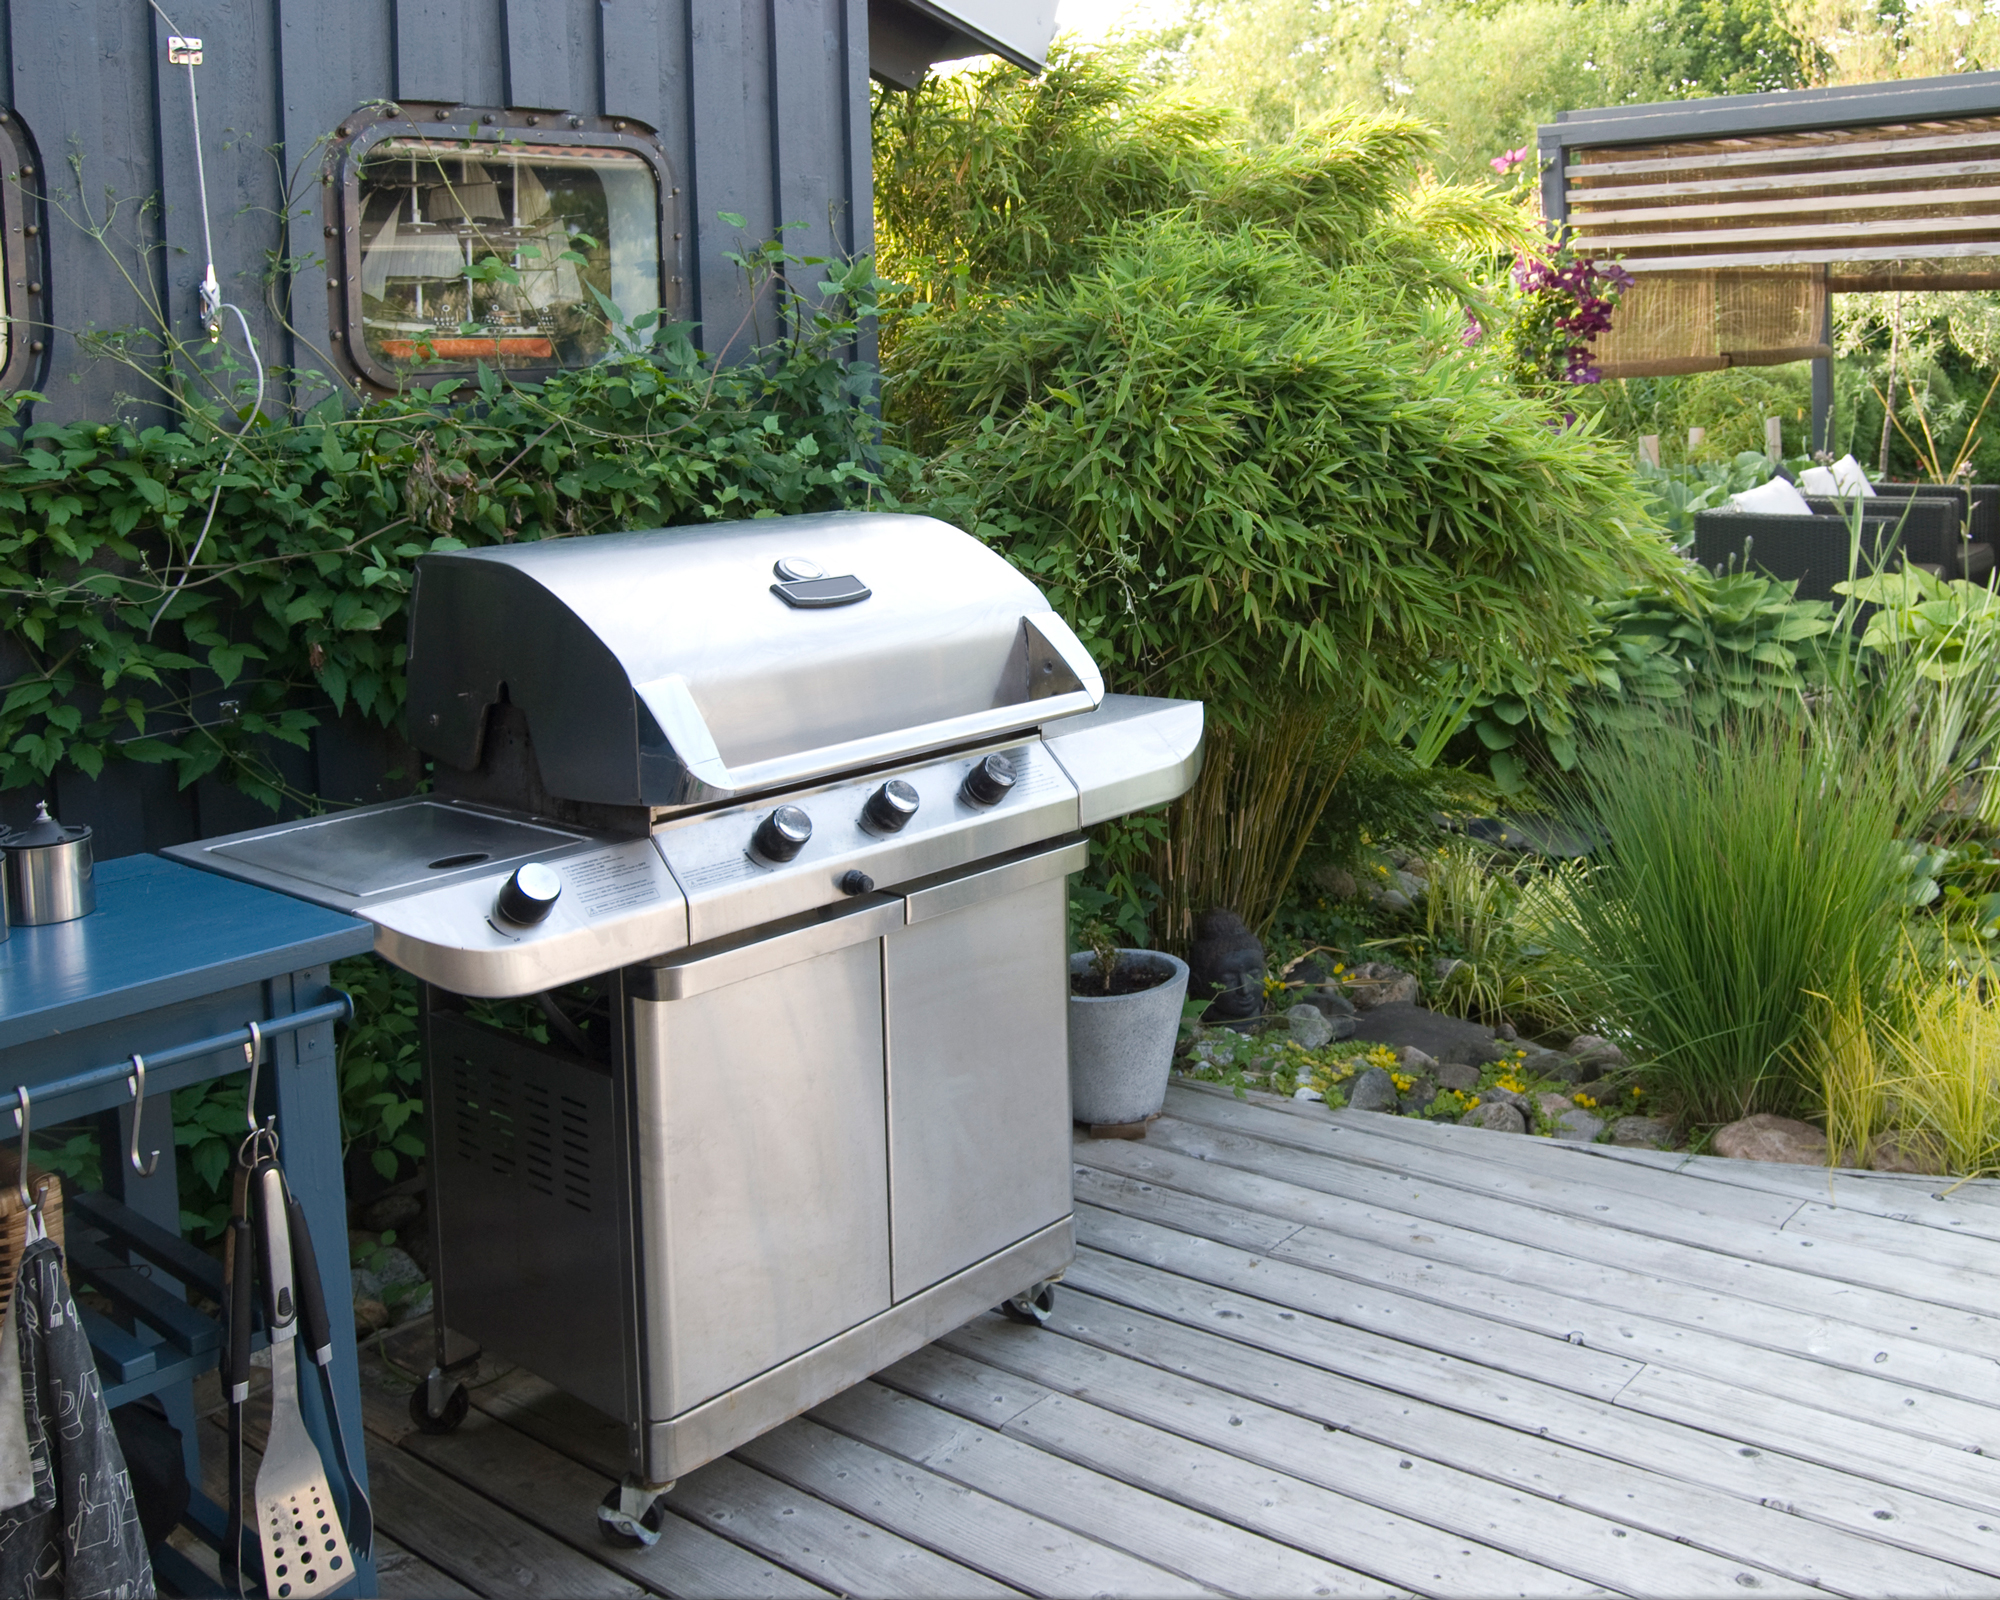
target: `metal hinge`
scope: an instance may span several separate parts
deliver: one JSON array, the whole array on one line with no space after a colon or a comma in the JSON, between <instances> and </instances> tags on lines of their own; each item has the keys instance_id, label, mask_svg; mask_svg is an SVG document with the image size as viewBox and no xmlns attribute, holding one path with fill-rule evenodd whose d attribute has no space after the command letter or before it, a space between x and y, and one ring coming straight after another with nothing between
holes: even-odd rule
<instances>
[{"instance_id":1,"label":"metal hinge","mask_svg":"<svg viewBox=\"0 0 2000 1600\"><path fill-rule=\"evenodd\" d=\"M170 36L167 41L169 61L172 65L198 66L203 63L203 39L196 37Z\"/></svg>"}]
</instances>

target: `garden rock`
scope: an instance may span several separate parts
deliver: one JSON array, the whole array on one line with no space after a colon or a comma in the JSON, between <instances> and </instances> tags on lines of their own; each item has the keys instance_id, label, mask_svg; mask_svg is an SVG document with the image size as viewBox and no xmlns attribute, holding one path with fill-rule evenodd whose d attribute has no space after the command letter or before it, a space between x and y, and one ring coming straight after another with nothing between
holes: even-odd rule
<instances>
[{"instance_id":1,"label":"garden rock","mask_svg":"<svg viewBox=\"0 0 2000 1600\"><path fill-rule=\"evenodd\" d=\"M391 1325L391 1317L387 1306L378 1299L356 1299L354 1306L355 1332L357 1339L364 1338Z\"/></svg>"},{"instance_id":2,"label":"garden rock","mask_svg":"<svg viewBox=\"0 0 2000 1600\"><path fill-rule=\"evenodd\" d=\"M1455 972L1466 965L1463 961L1456 958L1440 957L1433 960L1433 981L1440 986L1447 982Z\"/></svg>"},{"instance_id":3,"label":"garden rock","mask_svg":"<svg viewBox=\"0 0 2000 1600\"><path fill-rule=\"evenodd\" d=\"M1196 917L1193 940L1188 951L1189 980L1187 992L1190 998L1216 997L1203 1014L1203 1021L1218 1021L1258 1017L1263 1011L1262 979L1267 961L1262 945L1237 913L1214 907Z\"/></svg>"},{"instance_id":4,"label":"garden rock","mask_svg":"<svg viewBox=\"0 0 2000 1600\"><path fill-rule=\"evenodd\" d=\"M1331 1020L1353 1018L1356 1014L1356 1007L1338 984L1331 982L1304 990L1300 996L1302 1003L1313 1005Z\"/></svg>"},{"instance_id":5,"label":"garden rock","mask_svg":"<svg viewBox=\"0 0 2000 1600\"><path fill-rule=\"evenodd\" d=\"M1494 1087L1478 1091L1481 1104L1502 1104L1512 1107L1521 1113L1525 1122L1530 1112L1530 1103L1526 1096L1515 1091Z\"/></svg>"},{"instance_id":6,"label":"garden rock","mask_svg":"<svg viewBox=\"0 0 2000 1600\"><path fill-rule=\"evenodd\" d=\"M1372 962L1359 965L1346 975L1344 982L1348 997L1361 1012L1368 1012L1385 1005L1414 1003L1420 991L1420 985L1414 975L1386 963Z\"/></svg>"},{"instance_id":7,"label":"garden rock","mask_svg":"<svg viewBox=\"0 0 2000 1600\"><path fill-rule=\"evenodd\" d=\"M1295 1100L1305 1102L1323 1102L1324 1097L1321 1091L1308 1087L1300 1087L1292 1094Z\"/></svg>"},{"instance_id":8,"label":"garden rock","mask_svg":"<svg viewBox=\"0 0 2000 1600\"><path fill-rule=\"evenodd\" d=\"M1417 1075L1411 1088L1399 1096L1399 1107L1404 1115L1413 1115L1419 1113L1431 1103L1438 1091L1437 1081L1429 1072Z\"/></svg>"},{"instance_id":9,"label":"garden rock","mask_svg":"<svg viewBox=\"0 0 2000 1600\"><path fill-rule=\"evenodd\" d=\"M1405 1046L1397 1052L1398 1064L1404 1072L1411 1074L1433 1074L1439 1064L1425 1052L1412 1046Z\"/></svg>"},{"instance_id":10,"label":"garden rock","mask_svg":"<svg viewBox=\"0 0 2000 1600\"><path fill-rule=\"evenodd\" d=\"M1610 1140L1615 1145L1631 1147L1669 1148L1673 1139L1673 1125L1662 1119L1629 1115L1620 1118L1612 1125Z\"/></svg>"},{"instance_id":11,"label":"garden rock","mask_svg":"<svg viewBox=\"0 0 2000 1600\"><path fill-rule=\"evenodd\" d=\"M1438 1063L1433 1069L1436 1080L1442 1088L1464 1093L1474 1092L1478 1087L1479 1069L1469 1063Z\"/></svg>"},{"instance_id":12,"label":"garden rock","mask_svg":"<svg viewBox=\"0 0 2000 1600\"><path fill-rule=\"evenodd\" d=\"M1557 1093L1543 1092L1534 1097L1535 1106L1543 1119L1550 1122L1557 1122L1568 1112L1575 1108L1570 1100L1565 1096Z\"/></svg>"},{"instance_id":13,"label":"garden rock","mask_svg":"<svg viewBox=\"0 0 2000 1600\"><path fill-rule=\"evenodd\" d=\"M1520 1065L1522 1071L1578 1086L1603 1076L1601 1069L1587 1067L1570 1056L1555 1052L1531 1050Z\"/></svg>"},{"instance_id":14,"label":"garden rock","mask_svg":"<svg viewBox=\"0 0 2000 1600\"><path fill-rule=\"evenodd\" d=\"M1373 903L1381 910L1393 913L1406 913L1414 910L1414 903L1411 897L1396 888L1382 891L1374 896Z\"/></svg>"},{"instance_id":15,"label":"garden rock","mask_svg":"<svg viewBox=\"0 0 2000 1600\"><path fill-rule=\"evenodd\" d=\"M1496 1039L1510 1043L1515 1043L1518 1039L1518 1032L1513 1024L1504 1022L1497 1025L1494 1030Z\"/></svg>"},{"instance_id":16,"label":"garden rock","mask_svg":"<svg viewBox=\"0 0 2000 1600\"><path fill-rule=\"evenodd\" d=\"M1629 1066L1629 1060L1621 1048L1599 1036L1582 1033L1571 1040L1567 1053L1585 1067L1597 1067L1601 1070L1592 1076L1601 1076L1604 1071Z\"/></svg>"},{"instance_id":17,"label":"garden rock","mask_svg":"<svg viewBox=\"0 0 2000 1600\"><path fill-rule=\"evenodd\" d=\"M1810 1124L1769 1113L1758 1113L1720 1128L1712 1141L1716 1154L1731 1158L1817 1165L1825 1163L1828 1143L1823 1132Z\"/></svg>"},{"instance_id":18,"label":"garden rock","mask_svg":"<svg viewBox=\"0 0 2000 1600\"><path fill-rule=\"evenodd\" d=\"M1460 1120L1461 1124L1500 1132L1520 1134L1526 1131L1526 1120L1522 1112L1514 1106L1498 1101L1491 1101L1472 1108Z\"/></svg>"},{"instance_id":19,"label":"garden rock","mask_svg":"<svg viewBox=\"0 0 2000 1600\"><path fill-rule=\"evenodd\" d=\"M1345 868L1335 867L1322 867L1314 872L1312 880L1332 898L1338 900L1351 900L1359 896L1359 884L1354 874Z\"/></svg>"},{"instance_id":20,"label":"garden rock","mask_svg":"<svg viewBox=\"0 0 2000 1600\"><path fill-rule=\"evenodd\" d=\"M1941 1174L1946 1170L1945 1153L1935 1137L1921 1132L1902 1130L1877 1134L1870 1143L1868 1165L1877 1171L1892 1173Z\"/></svg>"},{"instance_id":21,"label":"garden rock","mask_svg":"<svg viewBox=\"0 0 2000 1600\"><path fill-rule=\"evenodd\" d=\"M1478 1024L1430 1010L1405 1000L1380 1002L1365 1010L1353 1037L1366 1043L1384 1043L1396 1048L1412 1045L1440 1063L1455 1062L1477 1065L1494 1058L1495 1046L1491 1030Z\"/></svg>"},{"instance_id":22,"label":"garden rock","mask_svg":"<svg viewBox=\"0 0 2000 1600\"><path fill-rule=\"evenodd\" d=\"M1333 1041L1336 1036L1333 1022L1313 1005L1303 1003L1289 1008L1285 1013L1291 1040L1306 1050L1316 1050Z\"/></svg>"},{"instance_id":23,"label":"garden rock","mask_svg":"<svg viewBox=\"0 0 2000 1600\"><path fill-rule=\"evenodd\" d=\"M1347 1090L1347 1103L1350 1109L1359 1111L1392 1112L1398 1108L1399 1099L1393 1080L1387 1071L1378 1067L1371 1067L1358 1074L1351 1082Z\"/></svg>"},{"instance_id":24,"label":"garden rock","mask_svg":"<svg viewBox=\"0 0 2000 1600\"><path fill-rule=\"evenodd\" d=\"M1580 1107L1573 1106L1556 1118L1555 1139L1576 1142L1593 1142L1604 1132L1605 1124L1603 1120Z\"/></svg>"},{"instance_id":25,"label":"garden rock","mask_svg":"<svg viewBox=\"0 0 2000 1600\"><path fill-rule=\"evenodd\" d=\"M1412 901L1421 898L1426 891L1427 885L1423 877L1400 869L1393 875L1396 890Z\"/></svg>"},{"instance_id":26,"label":"garden rock","mask_svg":"<svg viewBox=\"0 0 2000 1600\"><path fill-rule=\"evenodd\" d=\"M360 1220L364 1228L377 1233L394 1230L400 1232L408 1229L420 1219L423 1213L423 1202L419 1195L412 1193L384 1194L363 1208Z\"/></svg>"}]
</instances>

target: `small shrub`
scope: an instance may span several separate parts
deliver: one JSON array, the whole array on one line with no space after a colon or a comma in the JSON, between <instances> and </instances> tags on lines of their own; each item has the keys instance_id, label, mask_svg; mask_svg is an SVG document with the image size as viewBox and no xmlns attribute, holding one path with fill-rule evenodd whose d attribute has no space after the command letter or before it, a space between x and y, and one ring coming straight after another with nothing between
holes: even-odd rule
<instances>
[{"instance_id":1,"label":"small shrub","mask_svg":"<svg viewBox=\"0 0 2000 1600\"><path fill-rule=\"evenodd\" d=\"M1889 985L1911 891L1909 854L1897 846L1898 796L1878 766L1882 752L1854 723L1818 724L1804 710L1741 711L1708 731L1681 719L1613 733L1592 745L1573 799L1580 824L1594 829L1602 845L1549 930L1554 944L1590 971L1606 1021L1626 1032L1644 1058L1650 1083L1672 1112L1702 1123L1726 1122L1758 1110L1797 1113L1817 1098L1798 1058L1818 997L1857 983L1863 1008L1878 1009Z\"/></svg>"},{"instance_id":2,"label":"small shrub","mask_svg":"<svg viewBox=\"0 0 2000 1600\"><path fill-rule=\"evenodd\" d=\"M1423 909L1431 949L1448 953L1457 964L1432 986L1431 1000L1439 1009L1493 1023L1508 1021L1533 1032L1578 1031L1589 974L1576 970L1547 939L1548 924L1560 914L1581 870L1570 865L1531 869L1524 883L1517 884L1510 872L1493 854L1468 841L1456 840L1441 849L1430 863Z\"/></svg>"}]
</instances>

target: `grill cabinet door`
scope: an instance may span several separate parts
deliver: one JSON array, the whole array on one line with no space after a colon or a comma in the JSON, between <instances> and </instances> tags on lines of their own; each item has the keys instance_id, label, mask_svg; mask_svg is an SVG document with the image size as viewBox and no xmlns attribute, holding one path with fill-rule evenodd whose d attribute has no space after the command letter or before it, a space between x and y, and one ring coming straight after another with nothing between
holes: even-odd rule
<instances>
[{"instance_id":1,"label":"grill cabinet door","mask_svg":"<svg viewBox=\"0 0 2000 1600\"><path fill-rule=\"evenodd\" d=\"M890 1304L880 936L896 901L815 929L684 964L685 998L632 1001L637 1157L649 1416L670 1419L885 1309Z\"/></svg>"},{"instance_id":2,"label":"grill cabinet door","mask_svg":"<svg viewBox=\"0 0 2000 1600\"><path fill-rule=\"evenodd\" d=\"M1071 1213L1066 961L1066 872L1083 865L1083 846L1075 843L911 893L909 925L884 939L888 1018L889 1158L894 1295L900 1301Z\"/></svg>"}]
</instances>

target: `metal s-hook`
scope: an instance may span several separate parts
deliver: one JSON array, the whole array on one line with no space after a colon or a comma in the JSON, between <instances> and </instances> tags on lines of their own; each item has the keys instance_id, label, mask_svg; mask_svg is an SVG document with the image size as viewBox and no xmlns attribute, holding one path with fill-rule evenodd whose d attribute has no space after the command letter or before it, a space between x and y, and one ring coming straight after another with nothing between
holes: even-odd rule
<instances>
[{"instance_id":1,"label":"metal s-hook","mask_svg":"<svg viewBox=\"0 0 2000 1600\"><path fill-rule=\"evenodd\" d=\"M141 1178L150 1178L158 1168L160 1153L157 1149L152 1152L150 1158L142 1163L139 1152L139 1141L145 1096L146 1067L142 1056L135 1052L130 1058L133 1070L130 1080L133 1096L133 1104L128 1159L132 1170Z\"/></svg>"},{"instance_id":2,"label":"metal s-hook","mask_svg":"<svg viewBox=\"0 0 2000 1600\"><path fill-rule=\"evenodd\" d=\"M279 1146L273 1116L261 1128L257 1121L256 1102L259 1060L262 1048L262 1037L260 1025L253 1020L245 1024L249 1037L243 1047L249 1067L249 1077L246 1095L246 1122L249 1132L238 1148L238 1163L247 1170L255 1166L259 1158L275 1159Z\"/></svg>"},{"instance_id":3,"label":"metal s-hook","mask_svg":"<svg viewBox=\"0 0 2000 1600\"><path fill-rule=\"evenodd\" d=\"M30 1133L30 1094L24 1083L16 1088L17 1104L16 1115L19 1126L20 1136L17 1177L17 1194L24 1213L36 1213L36 1203L29 1191L27 1176Z\"/></svg>"},{"instance_id":4,"label":"metal s-hook","mask_svg":"<svg viewBox=\"0 0 2000 1600\"><path fill-rule=\"evenodd\" d=\"M259 1025L254 1019L245 1024L250 1037L243 1047L249 1070L249 1075L246 1099L246 1120L249 1131L253 1134L259 1131L256 1113L256 1098L258 1078L259 1058L261 1051L261 1031Z\"/></svg>"}]
</instances>

